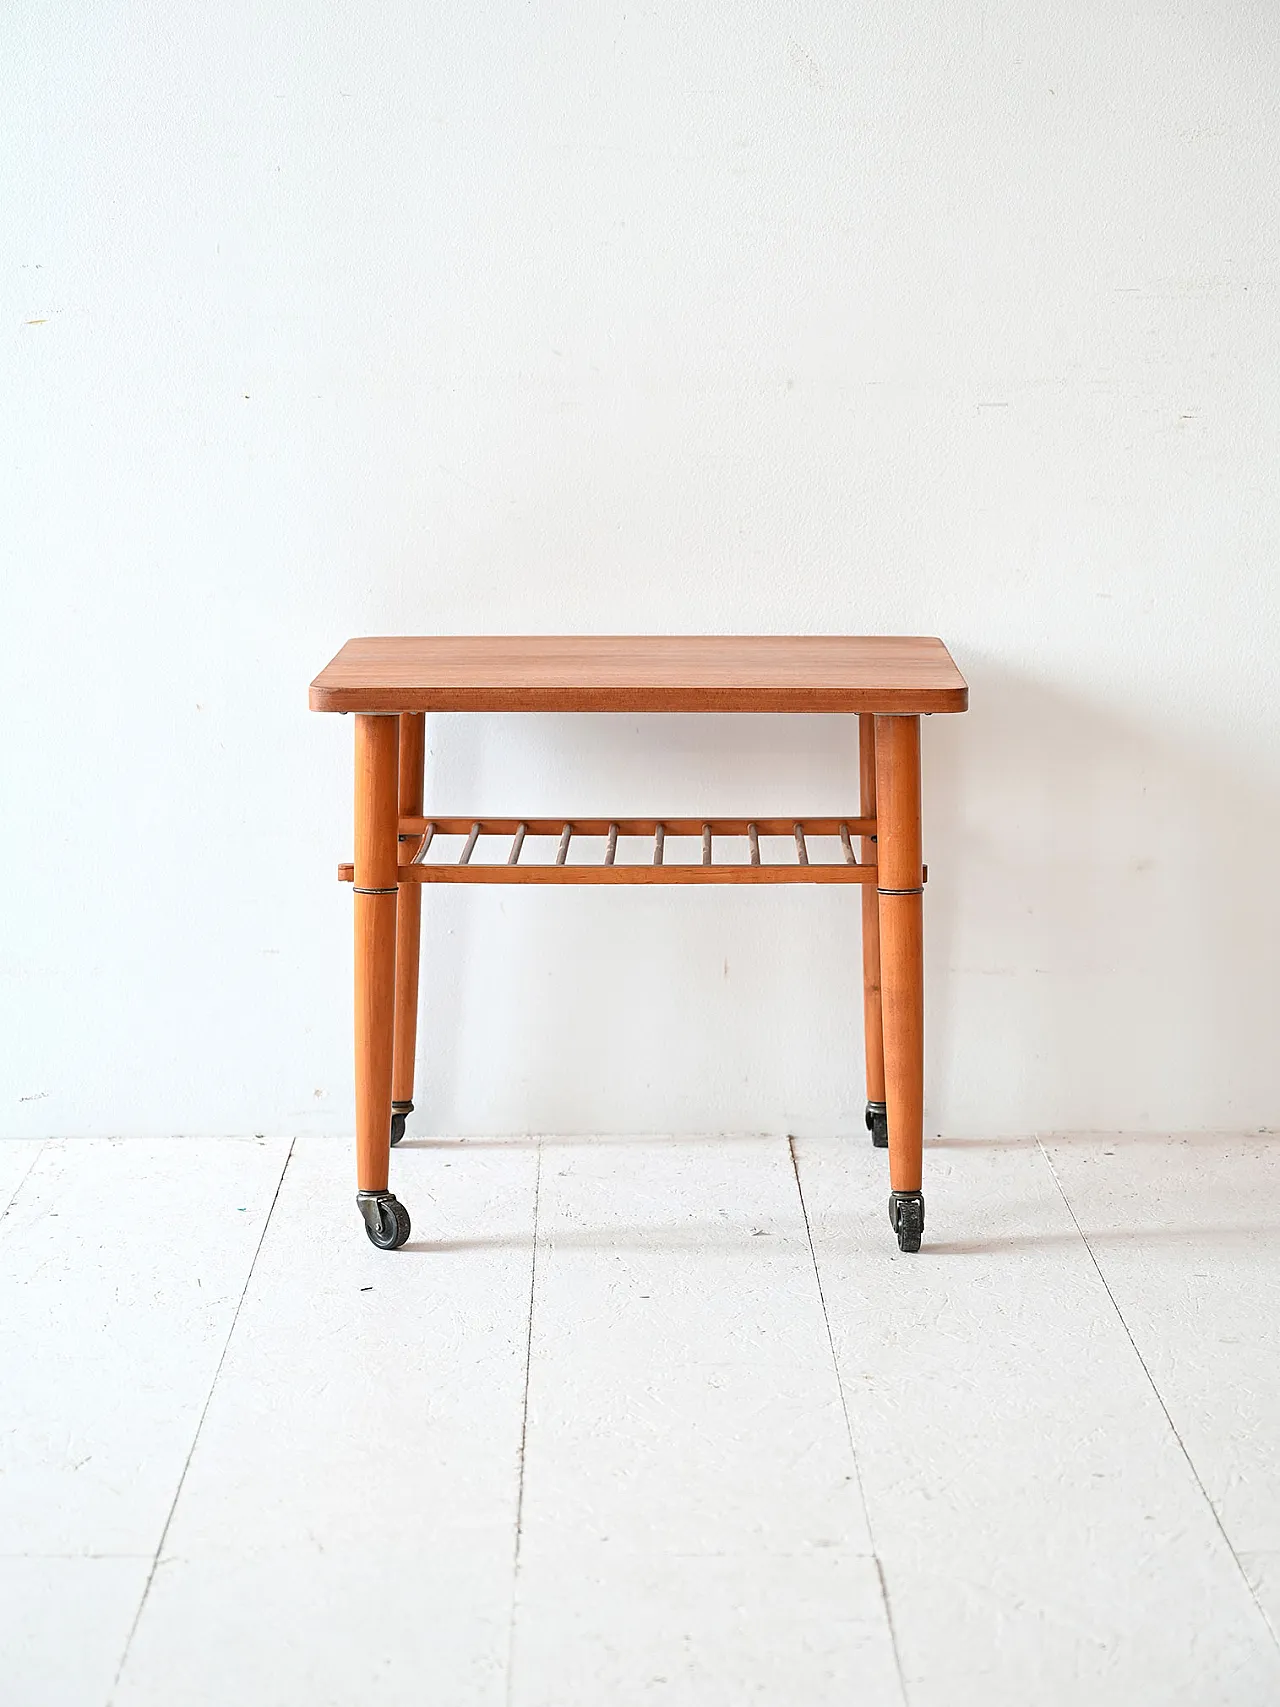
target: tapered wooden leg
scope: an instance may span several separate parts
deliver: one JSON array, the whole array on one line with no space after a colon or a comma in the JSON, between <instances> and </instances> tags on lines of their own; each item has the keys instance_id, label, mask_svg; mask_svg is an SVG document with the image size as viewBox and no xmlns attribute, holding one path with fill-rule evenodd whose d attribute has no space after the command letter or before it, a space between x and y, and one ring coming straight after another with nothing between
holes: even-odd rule
<instances>
[{"instance_id":1,"label":"tapered wooden leg","mask_svg":"<svg viewBox=\"0 0 1280 1707\"><path fill-rule=\"evenodd\" d=\"M915 1228L916 1206L894 1201L904 1197L919 1199L922 1175L923 1104L923 943L919 717L877 715L875 720L878 880L883 1031L892 1215L902 1249L919 1249L919 1229ZM900 1215L906 1209L909 1224L905 1243ZM923 1201L918 1202L919 1226L923 1226Z\"/></svg>"},{"instance_id":2,"label":"tapered wooden leg","mask_svg":"<svg viewBox=\"0 0 1280 1707\"><path fill-rule=\"evenodd\" d=\"M408 1237L408 1216L388 1191L394 1018L397 911L397 795L399 730L396 716L359 714L355 718L355 854L354 859L356 1143L359 1205L372 1241L392 1249Z\"/></svg>"},{"instance_id":3,"label":"tapered wooden leg","mask_svg":"<svg viewBox=\"0 0 1280 1707\"><path fill-rule=\"evenodd\" d=\"M397 905L397 933L391 1143L398 1143L404 1132L406 1116L413 1112L413 1102L417 1032L422 886L411 882L400 887ZM423 803L425 741L425 716L419 712L399 716L398 807L400 816L421 816ZM420 838L410 835L398 844L407 860L420 844Z\"/></svg>"},{"instance_id":4,"label":"tapered wooden leg","mask_svg":"<svg viewBox=\"0 0 1280 1707\"><path fill-rule=\"evenodd\" d=\"M867 1104L866 1122L875 1146L885 1148L887 1123L881 993L879 899L870 885L861 885L865 1071ZM877 797L876 774L875 719L871 714L859 715L860 815L875 818ZM876 840L870 837L861 839L861 858L864 864L876 863Z\"/></svg>"}]
</instances>

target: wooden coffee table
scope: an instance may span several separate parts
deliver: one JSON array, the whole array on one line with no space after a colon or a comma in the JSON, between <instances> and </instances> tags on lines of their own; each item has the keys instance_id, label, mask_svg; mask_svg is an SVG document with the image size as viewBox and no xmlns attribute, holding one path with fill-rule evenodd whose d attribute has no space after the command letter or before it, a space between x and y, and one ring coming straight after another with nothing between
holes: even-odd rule
<instances>
[{"instance_id":1,"label":"wooden coffee table","mask_svg":"<svg viewBox=\"0 0 1280 1707\"><path fill-rule=\"evenodd\" d=\"M310 685L311 709L355 715L355 852L338 876L354 883L357 1202L371 1242L387 1250L405 1244L410 1216L388 1188L390 1152L413 1109L421 903L424 883L843 883L861 886L868 1126L875 1144L889 1149L890 1222L902 1251L919 1251L922 1236L923 990L920 716L966 710L968 688L941 640L915 637L484 637L353 638ZM858 717L861 799L856 811L840 817L556 819L423 817L425 716L427 712L847 713ZM557 837L554 861L533 864L524 853L525 838ZM501 863L475 862L475 849L487 835L505 838ZM695 861L672 862L666 838L695 838ZM644 838L644 862L618 861L618 839ZM599 857L590 863L568 863L570 846L588 839ZM731 859L717 858L717 843L732 837L740 851ZM465 837L453 858L439 859L439 848L450 838ZM768 857L768 844L784 837L783 860ZM810 857L821 838L833 857Z\"/></svg>"}]
</instances>

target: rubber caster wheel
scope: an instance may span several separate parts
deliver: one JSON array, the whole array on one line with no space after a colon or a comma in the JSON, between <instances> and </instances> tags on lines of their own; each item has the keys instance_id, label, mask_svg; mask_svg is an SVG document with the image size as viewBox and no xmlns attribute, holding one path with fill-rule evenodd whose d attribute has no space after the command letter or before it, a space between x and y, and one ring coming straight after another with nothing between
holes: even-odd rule
<instances>
[{"instance_id":1,"label":"rubber caster wheel","mask_svg":"<svg viewBox=\"0 0 1280 1707\"><path fill-rule=\"evenodd\" d=\"M887 1105L882 1102L867 1102L865 1116L866 1125L871 1134L873 1146L879 1148L888 1148Z\"/></svg>"},{"instance_id":2,"label":"rubber caster wheel","mask_svg":"<svg viewBox=\"0 0 1280 1707\"><path fill-rule=\"evenodd\" d=\"M410 1236L411 1224L408 1211L391 1192L371 1192L357 1194L357 1201L370 1241L380 1249L393 1250L403 1246Z\"/></svg>"},{"instance_id":3,"label":"rubber caster wheel","mask_svg":"<svg viewBox=\"0 0 1280 1707\"><path fill-rule=\"evenodd\" d=\"M924 1199L920 1192L901 1192L893 1191L889 1201L889 1220L897 1238L900 1251L914 1253L920 1251L924 1224Z\"/></svg>"},{"instance_id":4,"label":"rubber caster wheel","mask_svg":"<svg viewBox=\"0 0 1280 1707\"><path fill-rule=\"evenodd\" d=\"M405 1135L407 1116L413 1112L414 1104L410 1101L399 1103L393 1103L390 1133L390 1143L393 1147L399 1144Z\"/></svg>"}]
</instances>

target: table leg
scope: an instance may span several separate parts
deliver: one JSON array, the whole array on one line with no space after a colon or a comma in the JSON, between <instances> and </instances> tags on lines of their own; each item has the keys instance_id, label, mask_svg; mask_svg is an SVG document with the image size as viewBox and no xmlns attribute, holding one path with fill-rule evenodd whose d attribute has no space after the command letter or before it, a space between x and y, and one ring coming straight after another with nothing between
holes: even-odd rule
<instances>
[{"instance_id":1,"label":"table leg","mask_svg":"<svg viewBox=\"0 0 1280 1707\"><path fill-rule=\"evenodd\" d=\"M396 974L390 1142L394 1146L404 1137L407 1115L413 1112L413 1102L417 1032L422 885L410 882L400 887L397 904ZM424 784L425 716L421 713L407 713L399 716L399 816L422 816ZM410 858L420 845L421 838L410 835L399 841L399 857Z\"/></svg>"},{"instance_id":2,"label":"table leg","mask_svg":"<svg viewBox=\"0 0 1280 1707\"><path fill-rule=\"evenodd\" d=\"M925 1217L921 1191L923 1122L923 947L919 716L875 716L878 878L884 1044L891 1191L890 1218L902 1250L918 1251Z\"/></svg>"},{"instance_id":3,"label":"table leg","mask_svg":"<svg viewBox=\"0 0 1280 1707\"><path fill-rule=\"evenodd\" d=\"M881 991L879 898L870 885L861 885L865 1079L866 1083L866 1123L876 1147L888 1146ZM877 814L875 718L870 714L859 714L860 816L874 818ZM863 864L876 864L876 838L864 837L861 841L861 857Z\"/></svg>"},{"instance_id":4,"label":"table leg","mask_svg":"<svg viewBox=\"0 0 1280 1707\"><path fill-rule=\"evenodd\" d=\"M357 1201L372 1243L391 1250L404 1243L410 1233L408 1214L388 1189L396 968L398 717L362 714L355 717L355 848L354 863L356 1139L358 1186Z\"/></svg>"}]
</instances>

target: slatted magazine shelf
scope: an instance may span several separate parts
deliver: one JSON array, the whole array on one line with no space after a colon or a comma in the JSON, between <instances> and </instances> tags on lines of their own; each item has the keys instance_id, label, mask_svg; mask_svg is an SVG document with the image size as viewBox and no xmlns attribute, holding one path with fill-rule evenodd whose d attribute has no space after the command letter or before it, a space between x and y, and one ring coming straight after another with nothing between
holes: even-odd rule
<instances>
[{"instance_id":1,"label":"slatted magazine shelf","mask_svg":"<svg viewBox=\"0 0 1280 1707\"><path fill-rule=\"evenodd\" d=\"M852 845L854 838L875 842L875 819L833 817L796 819L490 819L405 817L398 821L398 845L418 843L408 861L397 864L397 882L629 884L764 883L876 883L875 863L860 863ZM527 837L559 839L552 863L521 859ZM503 864L472 860L483 837L511 839ZM697 862L667 858L667 838L700 841L701 855ZM647 863L617 859L618 840L645 840L652 849ZM588 838L600 844L600 863L568 863L570 847ZM794 847L787 863L761 857L760 839L784 839ZM826 838L838 842L838 860L811 859L809 838ZM746 845L746 859L716 859L716 842L731 838ZM439 858L439 837L465 837L455 861ZM339 864L339 880L354 882L354 864ZM438 855L428 862L427 855L435 847Z\"/></svg>"},{"instance_id":2,"label":"slatted magazine shelf","mask_svg":"<svg viewBox=\"0 0 1280 1707\"><path fill-rule=\"evenodd\" d=\"M355 859L337 871L354 888L357 1201L370 1240L382 1249L397 1249L410 1237L409 1213L389 1189L390 1150L402 1137L413 1106L422 887L427 884L855 884L862 893L866 1122L876 1146L889 1149L890 1220L901 1251L919 1251L923 1229L923 886L920 828L920 716L967 709L967 686L940 640L890 637L495 637L370 638L350 641L311 685L311 709L355 715ZM440 711L856 713L861 797L856 815L740 818L428 817L424 813L425 716ZM555 842L551 858L535 858L527 840ZM692 841L692 859L667 843Z\"/></svg>"}]
</instances>

